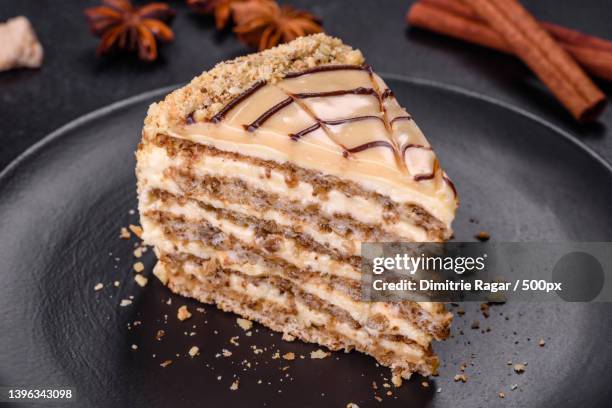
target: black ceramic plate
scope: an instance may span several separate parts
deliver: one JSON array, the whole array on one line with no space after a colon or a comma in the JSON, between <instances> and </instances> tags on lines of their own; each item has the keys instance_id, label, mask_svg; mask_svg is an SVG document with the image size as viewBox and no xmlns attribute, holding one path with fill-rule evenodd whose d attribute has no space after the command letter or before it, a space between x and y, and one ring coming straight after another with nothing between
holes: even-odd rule
<instances>
[{"instance_id":1,"label":"black ceramic plate","mask_svg":"<svg viewBox=\"0 0 612 408\"><path fill-rule=\"evenodd\" d=\"M204 313L196 312L197 302L174 296L153 277L144 289L133 282L133 241L119 240L119 228L137 222L135 184L133 155L148 104L166 94L167 88L127 100L83 117L54 133L28 151L0 175L0 386L70 386L76 388L79 407L255 406L320 406L343 407L350 401L362 406L461 407L492 406L611 406L612 355L612 306L605 304L549 304L519 303L493 307L489 319L482 318L478 304L465 304L465 316L456 315L450 340L434 345L443 362L440 375L424 387L419 376L386 396L389 371L360 353L336 353L324 360L310 360L309 353L318 347L297 342L284 343L278 335L256 324L250 337L237 326L235 316L206 306ZM386 76L400 101L412 112L441 157L441 161L457 185L462 204L455 225L457 240L471 240L477 230L487 230L498 241L612 240L612 169L570 136L528 114L467 92L422 81ZM177 322L175 310L184 303L195 313L189 321ZM528 363L525 374L515 374L507 361ZM296 360L271 359L275 351L296 353ZM466 384L452 381L465 361ZM150 275L154 257L150 250L145 256L146 274ZM200 355L191 359L186 353L193 344L199 347ZM133 305L121 308L117 304L133 295ZM167 333L160 342L154 338L159 328ZM216 357L224 348L232 352L232 357ZM230 385L239 377L239 389L231 392ZM474 320L480 320L480 330L469 329ZM102 291L92 290L99 281L106 285ZM239 347L230 343L231 336L238 336ZM546 340L545 348L536 345L540 337ZM174 361L169 367L159 367L164 360ZM255 355L253 347L264 351Z\"/></svg>"}]
</instances>

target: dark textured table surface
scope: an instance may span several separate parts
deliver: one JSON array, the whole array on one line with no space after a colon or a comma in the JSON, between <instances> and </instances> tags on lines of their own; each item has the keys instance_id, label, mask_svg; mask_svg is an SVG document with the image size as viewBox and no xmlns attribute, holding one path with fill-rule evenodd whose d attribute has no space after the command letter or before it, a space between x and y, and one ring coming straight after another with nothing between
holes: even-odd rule
<instances>
[{"instance_id":1,"label":"dark textured table surface","mask_svg":"<svg viewBox=\"0 0 612 408\"><path fill-rule=\"evenodd\" d=\"M5 166L27 148L50 132L71 120L105 105L148 90L186 81L219 61L249 52L230 32L216 34L212 19L193 15L180 0L169 1L178 12L173 24L177 41L162 48L160 60L150 65L129 57L98 59L94 55L97 39L90 35L81 9L98 1L56 0L23 0L18 2L0 1L0 21L16 15L25 15L31 20L45 48L45 61L41 70L23 70L0 73L0 169ZM412 1L384 0L371 1L339 0L320 0L316 1L292 1L296 5L309 10L323 18L326 31L361 49L370 63L377 71L403 74L452 84L508 102L538 115L577 136L608 161L612 161L612 136L608 130L612 125L612 107L605 112L598 123L585 126L576 124L521 62L511 57L426 32L407 29L403 16ZM524 2L538 18L555 22L607 38L612 38L612 11L607 0L540 0ZM612 96L612 84L600 83L606 93ZM410 111L410 104L420 101L405 101Z\"/></svg>"}]
</instances>

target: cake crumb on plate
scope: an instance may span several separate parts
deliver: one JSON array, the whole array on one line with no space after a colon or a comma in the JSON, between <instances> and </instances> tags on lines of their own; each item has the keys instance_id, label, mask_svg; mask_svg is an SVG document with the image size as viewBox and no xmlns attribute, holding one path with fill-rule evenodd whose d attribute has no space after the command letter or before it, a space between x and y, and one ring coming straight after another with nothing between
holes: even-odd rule
<instances>
[{"instance_id":1,"label":"cake crumb on plate","mask_svg":"<svg viewBox=\"0 0 612 408\"><path fill-rule=\"evenodd\" d=\"M454 376L454 380L455 382L459 382L459 381L464 383L467 382L468 378L465 374L458 374Z\"/></svg>"},{"instance_id":2,"label":"cake crumb on plate","mask_svg":"<svg viewBox=\"0 0 612 408\"><path fill-rule=\"evenodd\" d=\"M177 318L181 321L183 321L189 319L192 315L189 311L186 305L183 305L179 307L177 313Z\"/></svg>"},{"instance_id":3,"label":"cake crumb on plate","mask_svg":"<svg viewBox=\"0 0 612 408\"><path fill-rule=\"evenodd\" d=\"M328 353L320 349L317 350L310 353L310 358L313 359L322 359L328 357L330 353Z\"/></svg>"},{"instance_id":4,"label":"cake crumb on plate","mask_svg":"<svg viewBox=\"0 0 612 408\"><path fill-rule=\"evenodd\" d=\"M130 224L129 227L130 231L135 234L138 238L141 238L143 232L142 227L136 225Z\"/></svg>"},{"instance_id":5,"label":"cake crumb on plate","mask_svg":"<svg viewBox=\"0 0 612 408\"><path fill-rule=\"evenodd\" d=\"M122 239L130 239L131 236L127 228L123 227L120 229L120 233L119 237Z\"/></svg>"},{"instance_id":6,"label":"cake crumb on plate","mask_svg":"<svg viewBox=\"0 0 612 408\"><path fill-rule=\"evenodd\" d=\"M237 324L245 331L247 331L251 329L253 325L253 323L249 320L241 318L237 318Z\"/></svg>"},{"instance_id":7,"label":"cake crumb on plate","mask_svg":"<svg viewBox=\"0 0 612 408\"><path fill-rule=\"evenodd\" d=\"M490 239L490 235L488 232L484 231L479 231L475 236L475 238L482 242L485 242L489 240Z\"/></svg>"},{"instance_id":8,"label":"cake crumb on plate","mask_svg":"<svg viewBox=\"0 0 612 408\"><path fill-rule=\"evenodd\" d=\"M139 274L134 276L134 279L136 282L140 287L144 287L147 285L148 281L148 279L142 275Z\"/></svg>"}]
</instances>

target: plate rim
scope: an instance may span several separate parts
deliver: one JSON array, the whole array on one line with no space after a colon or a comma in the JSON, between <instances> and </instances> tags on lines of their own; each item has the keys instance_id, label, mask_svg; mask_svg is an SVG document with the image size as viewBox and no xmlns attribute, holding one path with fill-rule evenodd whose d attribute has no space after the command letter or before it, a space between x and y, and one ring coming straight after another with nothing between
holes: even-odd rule
<instances>
[{"instance_id":1,"label":"plate rim","mask_svg":"<svg viewBox=\"0 0 612 408\"><path fill-rule=\"evenodd\" d=\"M471 99L475 99L492 104L500 108L505 109L536 123L558 134L582 150L612 174L612 163L607 160L576 136L536 114L511 103L474 91L469 90L460 86L426 78L409 76L402 74L392 73L383 71L378 74L385 79L396 80L433 88L461 95ZM158 88L125 98L89 112L70 121L46 135L26 149L5 166L0 172L0 189L4 188L11 176L19 167L23 163L28 159L44 149L48 143L49 144L79 126L113 111L134 104L151 97L168 93L182 87L186 83L181 83Z\"/></svg>"}]
</instances>

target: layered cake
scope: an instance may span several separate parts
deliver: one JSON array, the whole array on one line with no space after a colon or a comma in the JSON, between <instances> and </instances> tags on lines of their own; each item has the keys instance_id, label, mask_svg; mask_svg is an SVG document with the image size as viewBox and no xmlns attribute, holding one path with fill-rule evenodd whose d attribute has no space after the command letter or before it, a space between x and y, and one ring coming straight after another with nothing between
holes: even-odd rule
<instances>
[{"instance_id":1,"label":"layered cake","mask_svg":"<svg viewBox=\"0 0 612 408\"><path fill-rule=\"evenodd\" d=\"M449 238L457 201L454 186L439 164L433 150L409 114L398 103L391 89L365 62L360 52L327 35L315 34L263 52L223 62L150 107L137 153L139 207L144 241L155 248L158 259L154 274L173 291L256 321L287 336L321 344L333 350L360 350L392 369L394 375L408 378L414 371L427 376L435 372L438 362L430 342L448 337L451 315L440 303L388 302L366 302L360 295L361 242L412 241L442 241Z\"/></svg>"}]
</instances>

